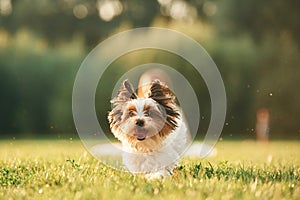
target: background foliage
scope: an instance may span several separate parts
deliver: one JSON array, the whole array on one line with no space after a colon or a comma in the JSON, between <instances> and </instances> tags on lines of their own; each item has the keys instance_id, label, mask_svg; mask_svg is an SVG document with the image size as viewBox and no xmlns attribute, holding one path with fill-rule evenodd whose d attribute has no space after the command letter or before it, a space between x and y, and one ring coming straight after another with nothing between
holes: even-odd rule
<instances>
[{"instance_id":1,"label":"background foliage","mask_svg":"<svg viewBox=\"0 0 300 200\"><path fill-rule=\"evenodd\" d=\"M0 0L0 135L10 137L48 135L63 136L67 134L76 134L72 118L71 104L72 88L76 73L85 56L100 42L115 33L133 28L152 26L170 28L183 32L202 44L217 64L224 80L228 101L228 109L226 122L223 133L223 137L246 138L254 138L255 119L256 111L261 108L267 108L271 114L270 130L271 138L300 138L300 107L300 94L298 89L300 69L300 24L299 1L293 0L282 1L278 0L267 1L249 0L244 1L232 0L191 0L187 1L177 0L113 0L109 1L99 0L46 0L34 1ZM107 127L106 113L110 108L109 102L112 86L125 71L136 65L156 61L173 67L187 76L198 95L201 104L202 118L199 134L204 133L209 122L210 110L209 98L205 85L201 83L189 64L173 55L156 51L143 51L128 55L119 59L106 71L106 75L100 82L102 90L97 92L97 97L104 96L105 102L97 102L98 120Z\"/></svg>"}]
</instances>

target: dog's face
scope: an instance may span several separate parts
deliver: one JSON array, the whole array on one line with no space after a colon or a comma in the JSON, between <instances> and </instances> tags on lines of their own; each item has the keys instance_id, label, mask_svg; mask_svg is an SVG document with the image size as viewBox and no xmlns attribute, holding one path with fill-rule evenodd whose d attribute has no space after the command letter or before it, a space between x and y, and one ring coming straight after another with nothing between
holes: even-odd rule
<instances>
[{"instance_id":1,"label":"dog's face","mask_svg":"<svg viewBox=\"0 0 300 200\"><path fill-rule=\"evenodd\" d=\"M156 102L152 99L134 99L125 103L124 105L124 109L123 113L121 117L121 122L119 125L120 130L125 134L136 137L137 140L142 141L148 138L153 136L161 131L166 119L166 115L162 107Z\"/></svg>"},{"instance_id":2,"label":"dog's face","mask_svg":"<svg viewBox=\"0 0 300 200\"><path fill-rule=\"evenodd\" d=\"M153 82L149 85L149 90L144 98L138 98L131 84L126 79L120 89L117 96L112 99L113 108L108 117L111 129L113 133L121 142L125 142L135 148L141 145L147 146L153 148L158 147L160 142L166 137L177 127L177 123L176 119L181 116L176 108L175 97L166 85L157 80Z\"/></svg>"}]
</instances>

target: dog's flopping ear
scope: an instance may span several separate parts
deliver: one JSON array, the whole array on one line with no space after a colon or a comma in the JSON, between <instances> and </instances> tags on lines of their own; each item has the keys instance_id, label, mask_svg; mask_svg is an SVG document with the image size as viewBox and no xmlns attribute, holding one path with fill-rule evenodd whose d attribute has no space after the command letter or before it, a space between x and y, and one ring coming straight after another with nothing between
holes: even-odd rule
<instances>
[{"instance_id":1,"label":"dog's flopping ear","mask_svg":"<svg viewBox=\"0 0 300 200\"><path fill-rule=\"evenodd\" d=\"M108 117L109 122L112 130L114 132L118 129L118 125L121 121L121 117L123 113L123 109L122 107L124 103L130 100L138 98L131 83L127 80L125 80L119 90L116 97L115 97L110 101L113 105L113 108L111 112L109 112Z\"/></svg>"},{"instance_id":2,"label":"dog's flopping ear","mask_svg":"<svg viewBox=\"0 0 300 200\"><path fill-rule=\"evenodd\" d=\"M127 80L125 80L120 88L116 97L111 100L111 103L116 105L117 104L123 103L130 100L138 98L133 87L131 83Z\"/></svg>"},{"instance_id":3,"label":"dog's flopping ear","mask_svg":"<svg viewBox=\"0 0 300 200\"><path fill-rule=\"evenodd\" d=\"M156 80L151 83L149 94L148 97L151 98L157 102L161 105L164 113L165 113L166 117L166 123L165 127L162 129L160 134L165 135L168 131L168 134L171 130L175 130L177 126L177 123L176 118L180 118L180 115L175 102L175 96L169 88L158 80Z\"/></svg>"},{"instance_id":4,"label":"dog's flopping ear","mask_svg":"<svg viewBox=\"0 0 300 200\"><path fill-rule=\"evenodd\" d=\"M173 93L171 91L166 85L162 83L158 80L156 80L151 83L150 90L148 94L148 97L153 99L162 105L165 105L170 103L174 103L175 99L175 97Z\"/></svg>"}]
</instances>

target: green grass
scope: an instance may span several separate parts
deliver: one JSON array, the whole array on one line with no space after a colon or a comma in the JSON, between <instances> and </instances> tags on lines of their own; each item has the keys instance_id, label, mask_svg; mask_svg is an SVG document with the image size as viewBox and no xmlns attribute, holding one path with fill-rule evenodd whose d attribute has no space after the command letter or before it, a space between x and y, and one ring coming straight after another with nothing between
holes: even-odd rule
<instances>
[{"instance_id":1,"label":"green grass","mask_svg":"<svg viewBox=\"0 0 300 200\"><path fill-rule=\"evenodd\" d=\"M252 141L238 142L221 141L217 145L218 153L216 157L199 160L185 158L176 169L173 176L164 180L155 180L149 181L140 176L134 176L128 173L116 171L98 162L85 150L79 141L65 140L36 140L32 141L2 140L0 144L0 199L122 199L221 199L300 199L300 142L287 141L283 142L272 142L268 144L258 144Z\"/></svg>"}]
</instances>

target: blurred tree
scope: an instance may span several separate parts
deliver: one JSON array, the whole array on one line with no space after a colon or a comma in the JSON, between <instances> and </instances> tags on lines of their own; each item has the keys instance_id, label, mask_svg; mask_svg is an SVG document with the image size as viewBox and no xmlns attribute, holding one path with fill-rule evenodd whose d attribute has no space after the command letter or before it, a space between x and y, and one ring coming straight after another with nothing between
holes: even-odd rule
<instances>
[{"instance_id":1,"label":"blurred tree","mask_svg":"<svg viewBox=\"0 0 300 200\"><path fill-rule=\"evenodd\" d=\"M254 124L254 112L259 109L266 108L270 110L271 127L271 137L283 137L299 136L299 132L300 128L297 122L299 119L299 101L299 96L295 91L300 83L299 72L299 68L300 62L299 58L300 52L299 50L300 46L300 11L299 13L300 2L295 0L279 1L281 0L263 1L246 1L230 0L228 1L220 1L217 6L223 8L214 19L219 28L219 33L228 38L237 38L241 36L250 36L256 44L250 49L255 49L256 53L254 57L245 54L243 58L247 60L250 68L247 73L242 73L240 77L248 77L249 84L249 88L242 90L238 98L243 103L248 101L242 98L246 96L241 93L252 89L252 92L248 99L253 102L244 107L240 107L239 115L247 108L248 116L241 121ZM252 130L251 126L247 125L248 130ZM233 69L228 71L232 73ZM238 60L236 56L235 60Z\"/></svg>"},{"instance_id":2,"label":"blurred tree","mask_svg":"<svg viewBox=\"0 0 300 200\"><path fill-rule=\"evenodd\" d=\"M122 5L118 0L111 1L79 0L74 1L48 0L33 2L29 0L22 1L12 1L12 7L13 11L9 15L1 16L0 21L1 27L13 34L24 27L44 37L53 42L58 41L65 40L67 41L75 35L79 34L83 35L88 45L93 46L101 39L107 36L122 23L126 22L130 23L132 27L136 27L149 26L159 11L159 6L157 0L126 0L122 1ZM116 8L116 6L113 2L118 2L119 8ZM121 10L116 16L117 9L122 9ZM108 18L111 14L112 18Z\"/></svg>"},{"instance_id":3,"label":"blurred tree","mask_svg":"<svg viewBox=\"0 0 300 200\"><path fill-rule=\"evenodd\" d=\"M264 1L254 0L243 1L235 0L231 0L227 1L220 1L219 7L224 7L219 15L224 15L225 19L221 18L218 19L222 32L237 33L239 34L244 33L251 34L256 40L261 41L265 39L265 36L271 36L277 38L284 32L292 36L295 41L300 47L300 14L299 10L300 6L300 1L296 0L268 0Z\"/></svg>"}]
</instances>

